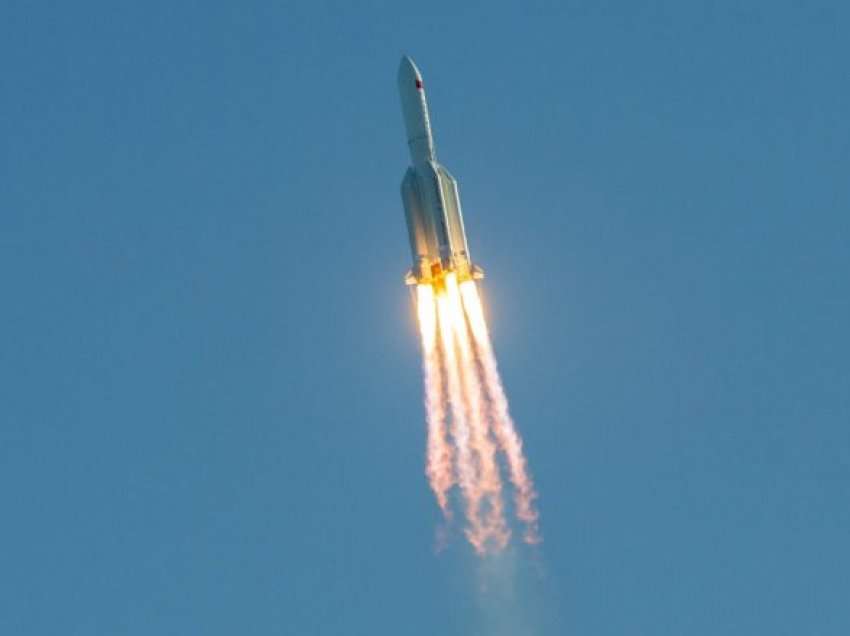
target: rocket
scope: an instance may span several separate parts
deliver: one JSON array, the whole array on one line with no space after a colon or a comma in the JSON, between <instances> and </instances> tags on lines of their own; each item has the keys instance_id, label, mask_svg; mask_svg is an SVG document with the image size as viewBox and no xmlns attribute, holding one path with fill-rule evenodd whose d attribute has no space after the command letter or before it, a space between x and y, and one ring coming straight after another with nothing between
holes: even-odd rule
<instances>
[{"instance_id":1,"label":"rocket","mask_svg":"<svg viewBox=\"0 0 850 636\"><path fill-rule=\"evenodd\" d=\"M403 56L398 73L398 85L411 162L401 184L401 191L414 266L405 276L406 285L429 284L441 286L446 273L454 272L458 281L483 278L483 270L471 262L464 228L457 182L453 176L437 161L422 75L410 57Z\"/></svg>"}]
</instances>

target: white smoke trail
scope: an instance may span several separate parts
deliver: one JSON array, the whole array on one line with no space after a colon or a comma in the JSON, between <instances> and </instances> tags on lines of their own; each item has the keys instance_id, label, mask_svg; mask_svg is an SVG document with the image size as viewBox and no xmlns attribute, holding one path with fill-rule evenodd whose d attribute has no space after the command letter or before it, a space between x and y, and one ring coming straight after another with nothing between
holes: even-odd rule
<instances>
[{"instance_id":1,"label":"white smoke trail","mask_svg":"<svg viewBox=\"0 0 850 636\"><path fill-rule=\"evenodd\" d=\"M533 502L537 495L522 451L522 443L509 412L508 401L500 377L476 285L473 281L464 281L460 287L464 306L476 344L479 359L483 371L485 384L490 401L490 409L495 435L506 456L511 480L515 489L516 516L526 524L525 540L529 543L538 543L540 539L538 524L538 515Z\"/></svg>"},{"instance_id":2,"label":"white smoke trail","mask_svg":"<svg viewBox=\"0 0 850 636\"><path fill-rule=\"evenodd\" d=\"M455 277L450 274L446 279L446 291L452 317L454 322L453 326L460 356L460 369L471 436L471 443L477 459L477 490L482 498L486 498L487 510L482 512L482 535L476 542L498 551L504 548L510 537L510 532L506 525L504 517L502 497L502 483L496 458L496 448L490 437L485 409L484 395Z\"/></svg>"},{"instance_id":3,"label":"white smoke trail","mask_svg":"<svg viewBox=\"0 0 850 636\"><path fill-rule=\"evenodd\" d=\"M425 400L428 428L426 471L430 485L445 518L451 518L449 494L455 483L459 486L466 519L465 536L479 554L501 553L508 544L511 532L506 520L499 463L496 456L499 449L505 454L508 474L514 489L515 513L525 526L525 540L529 543L539 542L538 514L533 503L536 495L523 453L521 440L512 421L475 283L469 280L458 285L454 273L448 273L440 286L417 285L417 308L422 342Z\"/></svg>"},{"instance_id":4,"label":"white smoke trail","mask_svg":"<svg viewBox=\"0 0 850 636\"><path fill-rule=\"evenodd\" d=\"M417 307L423 352L423 365L425 400L427 423L427 450L426 475L445 518L449 518L451 513L448 503L448 493L453 483L451 448L446 437L444 399L439 354L436 344L437 320L433 289L431 285L417 285Z\"/></svg>"},{"instance_id":5,"label":"white smoke trail","mask_svg":"<svg viewBox=\"0 0 850 636\"><path fill-rule=\"evenodd\" d=\"M466 532L466 536L477 552L483 553L485 548L481 540L483 532L479 516L481 497L478 487L470 446L470 436L460 375L458 369L451 307L445 295L440 294L437 298L438 315L443 357L448 387L448 394L452 417L452 434L456 448L456 459L459 483L466 505L466 516L469 527Z\"/></svg>"}]
</instances>

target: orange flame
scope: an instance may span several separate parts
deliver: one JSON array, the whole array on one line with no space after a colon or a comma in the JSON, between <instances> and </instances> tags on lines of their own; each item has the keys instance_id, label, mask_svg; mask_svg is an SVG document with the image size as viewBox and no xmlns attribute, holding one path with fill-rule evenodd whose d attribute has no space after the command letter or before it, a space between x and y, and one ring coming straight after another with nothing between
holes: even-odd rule
<instances>
[{"instance_id":1,"label":"orange flame","mask_svg":"<svg viewBox=\"0 0 850 636\"><path fill-rule=\"evenodd\" d=\"M448 493L453 483L451 460L451 448L446 438L444 399L438 351L436 347L436 334L437 320L433 289L430 285L417 285L417 308L423 352L423 366L427 428L427 456L426 473L440 508L447 519L451 515L448 503Z\"/></svg>"},{"instance_id":2,"label":"orange flame","mask_svg":"<svg viewBox=\"0 0 850 636\"><path fill-rule=\"evenodd\" d=\"M509 414L507 399L499 375L486 323L475 283L470 280L458 284L455 274L449 271L438 286L423 284L417 285L417 309L422 343L425 402L428 426L428 442L426 473L444 517L450 518L449 492L455 483L459 486L464 506L467 525L464 534L479 554L502 550L509 542L510 532L505 517L501 477L496 457L497 447L505 453L508 472L515 491L515 513L526 526L525 540L531 544L539 541L538 514L533 505L536 494L522 451L522 443Z\"/></svg>"}]
</instances>

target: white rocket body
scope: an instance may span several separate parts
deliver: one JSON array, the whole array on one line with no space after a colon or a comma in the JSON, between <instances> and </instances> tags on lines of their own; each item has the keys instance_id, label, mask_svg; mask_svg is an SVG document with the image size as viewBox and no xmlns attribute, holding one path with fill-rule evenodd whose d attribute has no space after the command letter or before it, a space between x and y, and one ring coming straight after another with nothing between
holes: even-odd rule
<instances>
[{"instance_id":1,"label":"white rocket body","mask_svg":"<svg viewBox=\"0 0 850 636\"><path fill-rule=\"evenodd\" d=\"M471 263L463 222L457 182L445 168L437 162L423 82L419 71L411 59L405 55L401 62L398 75L399 89L411 160L411 164L402 181L401 188L414 266L405 278L407 284L441 284L446 272L455 272L459 281L483 277L483 271Z\"/></svg>"}]
</instances>

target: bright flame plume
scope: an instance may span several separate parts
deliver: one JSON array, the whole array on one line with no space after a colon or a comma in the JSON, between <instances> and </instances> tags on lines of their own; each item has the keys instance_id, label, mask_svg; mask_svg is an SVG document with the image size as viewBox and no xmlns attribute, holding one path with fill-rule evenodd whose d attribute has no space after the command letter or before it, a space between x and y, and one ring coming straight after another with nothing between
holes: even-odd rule
<instances>
[{"instance_id":1,"label":"bright flame plume","mask_svg":"<svg viewBox=\"0 0 850 636\"><path fill-rule=\"evenodd\" d=\"M426 473L438 503L445 516L450 517L447 493L453 484L451 448L446 437L445 411L439 352L436 345L436 312L433 288L427 285L418 285L417 290L417 307L423 352L423 369L426 415L428 427L427 456Z\"/></svg>"},{"instance_id":2,"label":"bright flame plume","mask_svg":"<svg viewBox=\"0 0 850 636\"><path fill-rule=\"evenodd\" d=\"M505 515L503 487L498 458L499 450L504 456L508 475L514 490L514 508L516 516L525 525L524 540L529 543L539 543L538 514L534 505L536 494L522 449L522 443L509 413L507 398L499 374L476 284L470 280L458 284L454 273L448 273L441 287L424 284L417 285L417 309L423 353L423 368L428 440L426 473L438 504L447 520L451 518L450 492L455 483L459 486L466 524L465 535L478 553L499 552L507 545L511 534Z\"/></svg>"}]
</instances>

